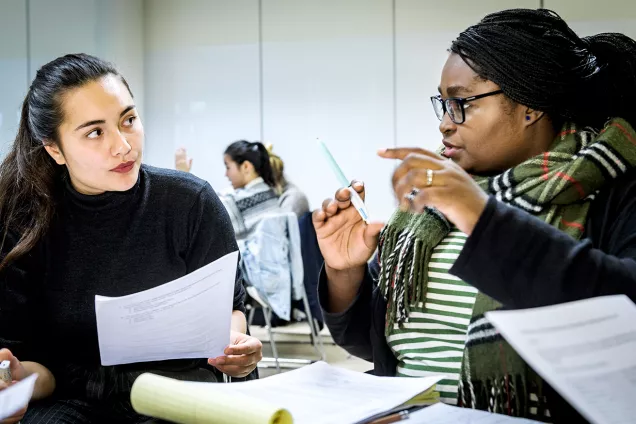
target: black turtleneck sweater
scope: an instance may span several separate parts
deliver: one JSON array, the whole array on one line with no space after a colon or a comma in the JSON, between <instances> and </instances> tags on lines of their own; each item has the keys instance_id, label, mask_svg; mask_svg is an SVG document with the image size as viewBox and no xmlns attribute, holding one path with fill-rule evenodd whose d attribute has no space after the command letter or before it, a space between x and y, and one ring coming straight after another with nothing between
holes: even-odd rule
<instances>
[{"instance_id":1,"label":"black turtleneck sweater","mask_svg":"<svg viewBox=\"0 0 636 424\"><path fill-rule=\"evenodd\" d=\"M0 348L7 347L20 359L39 362L51 369L59 383L63 382L70 367L83 369L82 373L103 373L106 367L101 367L96 327L94 295L121 296L152 288L183 276L237 249L233 229L225 209L208 183L189 174L142 165L137 185L125 192L110 192L95 196L81 195L67 183L61 191L56 216L48 234L39 247L0 273ZM147 364L133 364L123 369L185 369L200 366L201 361L181 360ZM244 288L237 272L233 310L244 310ZM15 239L5 241L3 256L13 245Z\"/></svg>"}]
</instances>

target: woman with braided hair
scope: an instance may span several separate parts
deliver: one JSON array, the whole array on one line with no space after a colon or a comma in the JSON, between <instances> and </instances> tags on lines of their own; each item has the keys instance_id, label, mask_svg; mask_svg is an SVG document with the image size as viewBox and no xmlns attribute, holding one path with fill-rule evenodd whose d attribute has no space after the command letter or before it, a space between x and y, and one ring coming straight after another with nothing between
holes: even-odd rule
<instances>
[{"instance_id":1,"label":"woman with braided hair","mask_svg":"<svg viewBox=\"0 0 636 424\"><path fill-rule=\"evenodd\" d=\"M375 374L389 376L444 375L438 386L442 402L554 422L579 422L565 403L535 374L484 318L484 313L495 309L535 307L620 292L636 300L636 110L636 42L623 34L601 34L580 39L554 11L517 9L493 13L460 34L451 46L449 57L442 71L438 95L431 98L444 144L438 154L414 147L379 151L382 158L402 160L391 181L401 206L387 223L364 223L350 203L348 190L339 190L313 217L325 263L319 289L326 322L336 342L353 354L373 362ZM364 185L355 182L353 187L364 196ZM377 247L378 255L367 265Z\"/></svg>"}]
</instances>

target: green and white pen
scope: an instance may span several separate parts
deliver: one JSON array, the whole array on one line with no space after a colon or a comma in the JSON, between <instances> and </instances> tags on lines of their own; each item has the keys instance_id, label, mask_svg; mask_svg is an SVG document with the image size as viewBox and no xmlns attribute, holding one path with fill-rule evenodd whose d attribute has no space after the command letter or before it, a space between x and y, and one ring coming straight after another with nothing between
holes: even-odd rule
<instances>
[{"instance_id":1,"label":"green and white pen","mask_svg":"<svg viewBox=\"0 0 636 424\"><path fill-rule=\"evenodd\" d=\"M351 198L350 199L354 207L358 212L367 225L369 222L369 214L363 201L355 189L350 185L350 181L347 179L342 170L335 160L325 143L321 139L316 139L324 156L329 163L334 173L343 187L347 187L351 194Z\"/></svg>"}]
</instances>

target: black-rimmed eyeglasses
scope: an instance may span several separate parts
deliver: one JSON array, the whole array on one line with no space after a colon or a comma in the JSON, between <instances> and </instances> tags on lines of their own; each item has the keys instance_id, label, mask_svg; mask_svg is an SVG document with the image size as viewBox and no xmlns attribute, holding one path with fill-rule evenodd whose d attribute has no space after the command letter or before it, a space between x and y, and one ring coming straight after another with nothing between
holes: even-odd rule
<instances>
[{"instance_id":1,"label":"black-rimmed eyeglasses","mask_svg":"<svg viewBox=\"0 0 636 424\"><path fill-rule=\"evenodd\" d=\"M445 113L447 113L454 124L461 124L465 122L465 103L487 97L503 93L503 90L498 90L474 96L463 98L454 97L450 98L442 99L441 95L431 97L431 101L435 112L439 120L442 121Z\"/></svg>"}]
</instances>

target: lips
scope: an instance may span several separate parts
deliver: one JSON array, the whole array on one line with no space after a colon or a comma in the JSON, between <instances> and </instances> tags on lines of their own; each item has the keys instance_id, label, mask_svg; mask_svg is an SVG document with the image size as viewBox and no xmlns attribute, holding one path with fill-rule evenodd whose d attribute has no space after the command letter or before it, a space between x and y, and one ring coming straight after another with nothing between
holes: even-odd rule
<instances>
[{"instance_id":1,"label":"lips","mask_svg":"<svg viewBox=\"0 0 636 424\"><path fill-rule=\"evenodd\" d=\"M447 157L448 158L452 158L458 154L458 153L463 149L450 143L446 141L442 141L442 142L445 147L444 151L443 152L443 156Z\"/></svg>"},{"instance_id":2,"label":"lips","mask_svg":"<svg viewBox=\"0 0 636 424\"><path fill-rule=\"evenodd\" d=\"M112 172L122 173L126 173L132 170L135 164L135 161L129 161L124 163L123 163L118 166L115 168L111 169Z\"/></svg>"}]
</instances>

